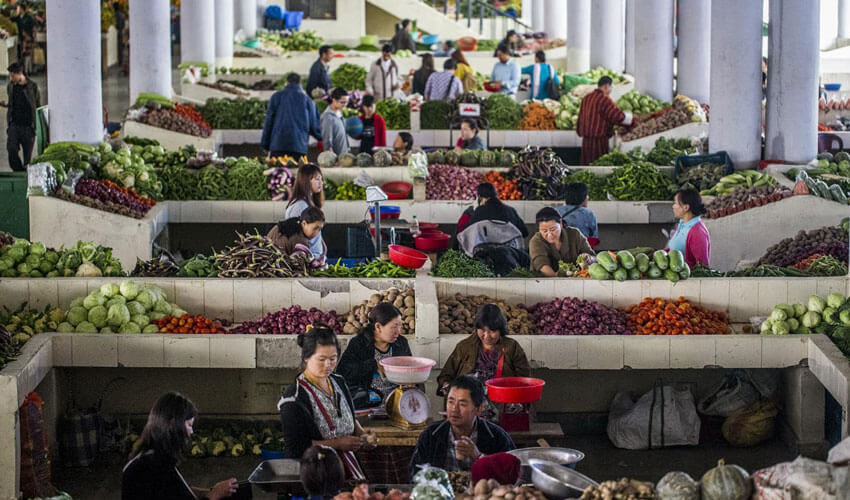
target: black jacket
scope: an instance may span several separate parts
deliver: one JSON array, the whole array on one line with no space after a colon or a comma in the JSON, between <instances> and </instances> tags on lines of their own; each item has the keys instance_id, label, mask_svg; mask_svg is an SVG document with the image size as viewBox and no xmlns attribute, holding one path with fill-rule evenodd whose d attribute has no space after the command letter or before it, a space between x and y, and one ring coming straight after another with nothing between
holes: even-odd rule
<instances>
[{"instance_id":1,"label":"black jacket","mask_svg":"<svg viewBox=\"0 0 850 500\"><path fill-rule=\"evenodd\" d=\"M451 426L446 419L429 425L420 435L410 465L410 471L411 479L418 470L418 466L428 464L441 468L446 465L449 450L448 442ZM509 434L499 426L485 419L477 418L477 440L476 445L480 452L486 455L501 452L506 452L517 448Z\"/></svg>"},{"instance_id":2,"label":"black jacket","mask_svg":"<svg viewBox=\"0 0 850 500\"><path fill-rule=\"evenodd\" d=\"M529 235L526 225L515 209L503 203L497 203L494 201L489 201L485 204L480 206L474 210L468 222L465 227L469 227L478 222L486 220L494 220L508 222L515 225L525 238Z\"/></svg>"},{"instance_id":3,"label":"black jacket","mask_svg":"<svg viewBox=\"0 0 850 500\"><path fill-rule=\"evenodd\" d=\"M306 92L309 97L312 98L312 91L316 88L321 88L328 92L331 90L331 79L321 59L317 59L312 65L309 74L306 88Z\"/></svg>"},{"instance_id":4,"label":"black jacket","mask_svg":"<svg viewBox=\"0 0 850 500\"><path fill-rule=\"evenodd\" d=\"M40 105L40 93L37 84L28 77L25 86L24 93L27 99L27 103L32 114L31 126L34 131L36 127L36 110ZM7 85L8 106L7 119L7 124L12 125L13 114L12 110L14 106L14 87L16 84L10 81Z\"/></svg>"},{"instance_id":5,"label":"black jacket","mask_svg":"<svg viewBox=\"0 0 850 500\"><path fill-rule=\"evenodd\" d=\"M308 448L312 445L312 441L319 441L324 439L320 432L316 422L322 415L314 415L308 392L296 382L285 388L278 406L280 413L284 443L284 453L286 457L296 459L301 457ZM343 391L342 395L337 394L337 398L344 397L350 408L354 408L349 389L344 379L338 375L332 373L331 377L339 384Z\"/></svg>"},{"instance_id":6,"label":"black jacket","mask_svg":"<svg viewBox=\"0 0 850 500\"><path fill-rule=\"evenodd\" d=\"M412 86L412 92L417 93L424 96L427 81L432 74L436 72L435 70L429 68L421 67L415 71L413 75Z\"/></svg>"},{"instance_id":7,"label":"black jacket","mask_svg":"<svg viewBox=\"0 0 850 500\"><path fill-rule=\"evenodd\" d=\"M394 53L400 50L408 50L416 54L416 46L411 34L404 29L399 29L391 40L391 45Z\"/></svg>"},{"instance_id":8,"label":"black jacket","mask_svg":"<svg viewBox=\"0 0 850 500\"><path fill-rule=\"evenodd\" d=\"M356 395L360 392L364 391L368 392L371 385L373 376L377 371L378 366L374 358L374 342L365 335L360 334L351 339L337 366L336 373L343 377L351 391ZM404 336L400 335L394 344L389 345L393 356L411 356L412 354L407 340ZM363 401L357 401L358 408L363 406Z\"/></svg>"},{"instance_id":9,"label":"black jacket","mask_svg":"<svg viewBox=\"0 0 850 500\"><path fill-rule=\"evenodd\" d=\"M121 500L148 500L152 499L165 500L193 500L197 498L179 473L173 460L162 457L155 453L147 453L139 456L130 461L123 470L121 486Z\"/></svg>"}]
</instances>

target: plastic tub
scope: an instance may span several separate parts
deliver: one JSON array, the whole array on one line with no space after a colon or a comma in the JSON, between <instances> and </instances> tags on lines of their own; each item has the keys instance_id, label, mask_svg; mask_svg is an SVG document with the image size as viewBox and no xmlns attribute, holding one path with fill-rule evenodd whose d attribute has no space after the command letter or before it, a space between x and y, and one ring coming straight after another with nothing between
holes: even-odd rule
<instances>
[{"instance_id":1,"label":"plastic tub","mask_svg":"<svg viewBox=\"0 0 850 500\"><path fill-rule=\"evenodd\" d=\"M448 247L450 237L447 233L438 232L432 233L422 233L420 236L414 237L415 246L417 250L428 252L445 251Z\"/></svg>"},{"instance_id":2,"label":"plastic tub","mask_svg":"<svg viewBox=\"0 0 850 500\"><path fill-rule=\"evenodd\" d=\"M388 219L398 219L400 216L401 208L398 206L380 206L380 216L381 220ZM374 206L370 206L369 210L372 220L374 220Z\"/></svg>"},{"instance_id":3,"label":"plastic tub","mask_svg":"<svg viewBox=\"0 0 850 500\"><path fill-rule=\"evenodd\" d=\"M841 87L841 83L827 83L829 84L824 84L824 89L827 91L839 91Z\"/></svg>"},{"instance_id":4,"label":"plastic tub","mask_svg":"<svg viewBox=\"0 0 850 500\"><path fill-rule=\"evenodd\" d=\"M387 195L390 200L395 200L406 199L408 198L413 187L411 183L396 181L398 182L391 182L383 184L381 188Z\"/></svg>"},{"instance_id":5,"label":"plastic tub","mask_svg":"<svg viewBox=\"0 0 850 500\"><path fill-rule=\"evenodd\" d=\"M489 92L500 92L502 86L502 82L498 81L489 81L484 83L484 89Z\"/></svg>"},{"instance_id":6,"label":"plastic tub","mask_svg":"<svg viewBox=\"0 0 850 500\"><path fill-rule=\"evenodd\" d=\"M438 230L439 228L439 224L435 223L427 222L419 222L419 229L424 232L427 230Z\"/></svg>"},{"instance_id":7,"label":"plastic tub","mask_svg":"<svg viewBox=\"0 0 850 500\"><path fill-rule=\"evenodd\" d=\"M416 269L422 267L428 258L426 254L411 248L400 245L389 245L389 257L392 262L404 267Z\"/></svg>"},{"instance_id":8,"label":"plastic tub","mask_svg":"<svg viewBox=\"0 0 850 500\"><path fill-rule=\"evenodd\" d=\"M439 43L439 34L430 34L426 35L422 35L422 43L426 45L431 45Z\"/></svg>"},{"instance_id":9,"label":"plastic tub","mask_svg":"<svg viewBox=\"0 0 850 500\"><path fill-rule=\"evenodd\" d=\"M502 403L530 403L538 401L541 397L545 381L541 379L526 377L504 377L500 378L496 378L486 381L486 385L488 389L488 396L491 401Z\"/></svg>"},{"instance_id":10,"label":"plastic tub","mask_svg":"<svg viewBox=\"0 0 850 500\"><path fill-rule=\"evenodd\" d=\"M381 359L380 363L388 380L394 383L401 384L409 384L422 383L428 380L431 371L436 362L429 358L409 356L398 356Z\"/></svg>"}]
</instances>

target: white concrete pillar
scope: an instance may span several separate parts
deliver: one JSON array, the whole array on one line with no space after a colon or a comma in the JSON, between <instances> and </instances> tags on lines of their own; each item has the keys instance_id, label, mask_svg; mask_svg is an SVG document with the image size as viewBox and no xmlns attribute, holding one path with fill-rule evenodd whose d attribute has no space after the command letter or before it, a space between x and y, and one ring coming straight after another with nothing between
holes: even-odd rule
<instances>
[{"instance_id":1,"label":"white concrete pillar","mask_svg":"<svg viewBox=\"0 0 850 500\"><path fill-rule=\"evenodd\" d=\"M838 0L838 39L846 39L850 38L850 0Z\"/></svg>"},{"instance_id":2,"label":"white concrete pillar","mask_svg":"<svg viewBox=\"0 0 850 500\"><path fill-rule=\"evenodd\" d=\"M181 51L181 62L206 62L210 69L210 75L214 74L216 58L215 23L215 0L182 0L180 9Z\"/></svg>"},{"instance_id":3,"label":"white concrete pillar","mask_svg":"<svg viewBox=\"0 0 850 500\"><path fill-rule=\"evenodd\" d=\"M541 32L545 31L546 4L546 0L533 0L532 15L532 21L531 25L534 32Z\"/></svg>"},{"instance_id":4,"label":"white concrete pillar","mask_svg":"<svg viewBox=\"0 0 850 500\"><path fill-rule=\"evenodd\" d=\"M131 0L129 4L130 14L130 73L129 77L130 95L130 103L134 103L139 93L149 92L159 94L170 98L172 94L170 19L169 0Z\"/></svg>"},{"instance_id":5,"label":"white concrete pillar","mask_svg":"<svg viewBox=\"0 0 850 500\"><path fill-rule=\"evenodd\" d=\"M677 87L677 93L682 94L703 103L709 103L710 90L711 34L711 0L678 0L678 30Z\"/></svg>"},{"instance_id":6,"label":"white concrete pillar","mask_svg":"<svg viewBox=\"0 0 850 500\"><path fill-rule=\"evenodd\" d=\"M624 65L626 73L634 75L635 71L635 16L637 0L626 0L625 5L626 12L625 23L625 40Z\"/></svg>"},{"instance_id":7,"label":"white concrete pillar","mask_svg":"<svg viewBox=\"0 0 850 500\"><path fill-rule=\"evenodd\" d=\"M762 21L762 1L742 2L738 0L712 0L711 13L711 58L710 99L711 105L709 143L711 151L725 150L729 153L737 169L747 169L757 167L761 154L762 109L761 69Z\"/></svg>"},{"instance_id":8,"label":"white concrete pillar","mask_svg":"<svg viewBox=\"0 0 850 500\"><path fill-rule=\"evenodd\" d=\"M817 148L819 53L819 0L784 0L770 3L770 19L767 103L766 112L766 138L765 159L799 163L808 162L817 155Z\"/></svg>"},{"instance_id":9,"label":"white concrete pillar","mask_svg":"<svg viewBox=\"0 0 850 500\"><path fill-rule=\"evenodd\" d=\"M264 26L264 16L265 10L268 4L266 0L255 0L255 7L256 25L258 28Z\"/></svg>"},{"instance_id":10,"label":"white concrete pillar","mask_svg":"<svg viewBox=\"0 0 850 500\"><path fill-rule=\"evenodd\" d=\"M235 0L236 2L234 12L236 31L242 29L248 39L252 39L256 36L257 26L257 21L256 8L257 10L256 0Z\"/></svg>"},{"instance_id":11,"label":"white concrete pillar","mask_svg":"<svg viewBox=\"0 0 850 500\"><path fill-rule=\"evenodd\" d=\"M522 0L521 5L521 15L520 20L525 24L531 26L533 21L533 0Z\"/></svg>"},{"instance_id":12,"label":"white concrete pillar","mask_svg":"<svg viewBox=\"0 0 850 500\"><path fill-rule=\"evenodd\" d=\"M567 69L569 73L582 73L590 70L590 38L591 0L568 0L567 6L568 10L567 21L568 25L567 34Z\"/></svg>"},{"instance_id":13,"label":"white concrete pillar","mask_svg":"<svg viewBox=\"0 0 850 500\"><path fill-rule=\"evenodd\" d=\"M47 33L47 63L52 77L47 80L50 115L50 142L74 141L90 144L100 143L104 136L101 72L101 5L99 0L51 0L47 5L48 26Z\"/></svg>"},{"instance_id":14,"label":"white concrete pillar","mask_svg":"<svg viewBox=\"0 0 850 500\"><path fill-rule=\"evenodd\" d=\"M544 23L546 32L550 39L560 38L565 40L567 36L567 4L565 0L545 0L545 19Z\"/></svg>"},{"instance_id":15,"label":"white concrete pillar","mask_svg":"<svg viewBox=\"0 0 850 500\"><path fill-rule=\"evenodd\" d=\"M674 5L673 0L641 0L640 7L635 13L634 25L635 29L635 66L634 73L636 90L649 95L664 102L672 102L673 84L673 27Z\"/></svg>"},{"instance_id":16,"label":"white concrete pillar","mask_svg":"<svg viewBox=\"0 0 850 500\"><path fill-rule=\"evenodd\" d=\"M600 66L612 69L620 72L624 70L624 44L625 30L623 6L623 0L591 0L591 21L590 64L592 68Z\"/></svg>"},{"instance_id":17,"label":"white concrete pillar","mask_svg":"<svg viewBox=\"0 0 850 500\"><path fill-rule=\"evenodd\" d=\"M233 28L234 20L234 0L215 0L215 50L216 66L232 67L233 63L233 58L234 32Z\"/></svg>"}]
</instances>

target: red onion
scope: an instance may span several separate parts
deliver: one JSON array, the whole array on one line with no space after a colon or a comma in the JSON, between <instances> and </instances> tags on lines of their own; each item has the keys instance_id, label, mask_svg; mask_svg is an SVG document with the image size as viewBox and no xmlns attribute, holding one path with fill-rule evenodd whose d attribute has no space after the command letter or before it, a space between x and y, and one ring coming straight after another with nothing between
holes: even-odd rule
<instances>
[{"instance_id":1,"label":"red onion","mask_svg":"<svg viewBox=\"0 0 850 500\"><path fill-rule=\"evenodd\" d=\"M331 311L326 313L316 308L306 310L297 305L294 305L276 312L267 314L262 318L256 321L243 323L235 328L231 329L230 333L252 334L273 334L277 335L288 334L302 334L306 332L307 326L322 323L330 327L338 334L342 334L342 326L335 311Z\"/></svg>"},{"instance_id":2,"label":"red onion","mask_svg":"<svg viewBox=\"0 0 850 500\"><path fill-rule=\"evenodd\" d=\"M89 197L104 202L111 202L126 207L131 210L145 214L149 211L150 207L142 203L138 200L115 188L108 186L100 181L87 178L83 178L78 181L75 187L75 194Z\"/></svg>"},{"instance_id":3,"label":"red onion","mask_svg":"<svg viewBox=\"0 0 850 500\"><path fill-rule=\"evenodd\" d=\"M632 333L627 326L626 316L624 312L597 303L570 297L566 297L536 304L528 308L537 327L538 332L543 335L631 335Z\"/></svg>"},{"instance_id":4,"label":"red onion","mask_svg":"<svg viewBox=\"0 0 850 500\"><path fill-rule=\"evenodd\" d=\"M430 165L426 184L426 199L437 200L474 200L477 196L476 188L479 183L483 182L483 174L466 168L449 165Z\"/></svg>"}]
</instances>

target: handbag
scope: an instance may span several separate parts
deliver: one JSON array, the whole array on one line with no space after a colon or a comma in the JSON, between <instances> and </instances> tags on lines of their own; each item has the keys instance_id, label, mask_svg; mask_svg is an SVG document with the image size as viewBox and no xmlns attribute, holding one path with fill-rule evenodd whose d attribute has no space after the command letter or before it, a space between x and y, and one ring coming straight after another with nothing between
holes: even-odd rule
<instances>
[{"instance_id":1,"label":"handbag","mask_svg":"<svg viewBox=\"0 0 850 500\"><path fill-rule=\"evenodd\" d=\"M549 69L550 73L549 78L546 83L547 94L549 99L560 100L561 94L560 88L555 79L555 72L551 65L549 65Z\"/></svg>"}]
</instances>

